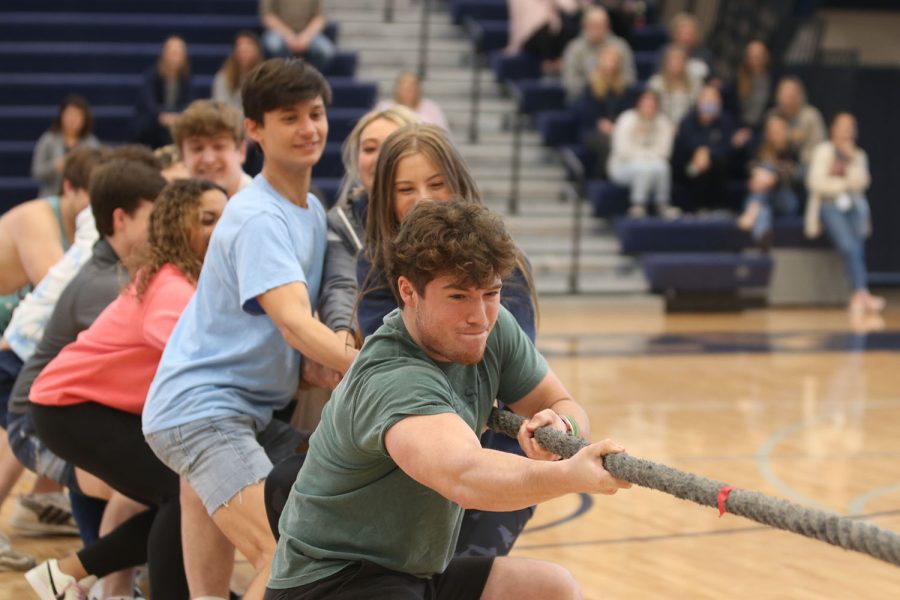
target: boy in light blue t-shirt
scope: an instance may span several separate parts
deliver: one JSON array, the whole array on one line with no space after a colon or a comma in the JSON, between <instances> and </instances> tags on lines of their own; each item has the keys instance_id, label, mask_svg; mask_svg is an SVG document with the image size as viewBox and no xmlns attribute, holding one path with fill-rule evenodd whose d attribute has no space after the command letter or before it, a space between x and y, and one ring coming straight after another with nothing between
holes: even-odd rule
<instances>
[{"instance_id":1,"label":"boy in light blue t-shirt","mask_svg":"<svg viewBox=\"0 0 900 600\"><path fill-rule=\"evenodd\" d=\"M298 386L302 355L340 374L347 370L356 354L312 314L319 294L325 250L326 215L318 199L308 193L312 168L321 156L329 129L324 106L330 101L330 88L320 73L302 61L275 59L265 62L249 75L243 91L246 134L260 146L266 158L261 174L231 199L212 237L195 294L175 328L165 350L143 412L143 427L148 443L161 460L182 476L183 498L198 497L217 527L258 569L244 599L261 598L275 544L264 514L263 482L275 462L295 452L302 440L300 433L272 417L273 411L288 405ZM187 573L192 596L227 597L227 577L223 589L209 590L203 574L192 573L189 563ZM188 500L181 516L187 545L205 539L200 518L192 519ZM210 555L201 548L192 555L195 561Z\"/></svg>"}]
</instances>

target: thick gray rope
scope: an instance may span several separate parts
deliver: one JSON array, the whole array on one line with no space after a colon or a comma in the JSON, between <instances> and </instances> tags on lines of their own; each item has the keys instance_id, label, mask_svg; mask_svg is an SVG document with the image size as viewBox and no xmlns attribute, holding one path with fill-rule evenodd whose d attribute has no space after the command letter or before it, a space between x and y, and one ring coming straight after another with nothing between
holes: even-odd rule
<instances>
[{"instance_id":1,"label":"thick gray rope","mask_svg":"<svg viewBox=\"0 0 900 600\"><path fill-rule=\"evenodd\" d=\"M864 553L881 560L900 566L900 534L879 527L865 522L806 507L749 490L733 489L724 501L726 511L769 526L789 531L820 540L839 547ZM616 478L673 495L679 498L715 508L719 506L719 494L727 484L621 453L604 456L604 468ZM566 459L591 443L581 438L568 435L547 426L535 430L535 438L546 449ZM488 422L490 428L514 438L525 419L511 412L494 408Z\"/></svg>"}]
</instances>

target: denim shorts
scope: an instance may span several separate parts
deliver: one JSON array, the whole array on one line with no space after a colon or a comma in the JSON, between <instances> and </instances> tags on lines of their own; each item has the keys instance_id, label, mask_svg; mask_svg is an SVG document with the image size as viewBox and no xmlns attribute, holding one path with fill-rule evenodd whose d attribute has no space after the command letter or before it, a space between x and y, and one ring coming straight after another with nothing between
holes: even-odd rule
<instances>
[{"instance_id":1,"label":"denim shorts","mask_svg":"<svg viewBox=\"0 0 900 600\"><path fill-rule=\"evenodd\" d=\"M7 433L11 450L21 464L38 475L42 476L61 484L76 492L81 493L75 474L75 469L72 464L53 453L42 441L37 435L30 415L8 414Z\"/></svg>"},{"instance_id":2,"label":"denim shorts","mask_svg":"<svg viewBox=\"0 0 900 600\"><path fill-rule=\"evenodd\" d=\"M308 438L308 434L297 431L285 422L273 418L262 431L251 416L225 416L199 420L148 434L146 439L153 452L170 468L184 477L201 499L210 516L246 487L264 480L276 463L296 453L298 447Z\"/></svg>"}]
</instances>

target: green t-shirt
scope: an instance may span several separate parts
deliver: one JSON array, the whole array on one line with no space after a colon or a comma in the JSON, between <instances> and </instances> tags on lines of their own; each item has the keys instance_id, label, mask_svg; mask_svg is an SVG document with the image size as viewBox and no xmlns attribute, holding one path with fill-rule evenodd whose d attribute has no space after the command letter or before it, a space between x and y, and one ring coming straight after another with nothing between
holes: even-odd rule
<instances>
[{"instance_id":1,"label":"green t-shirt","mask_svg":"<svg viewBox=\"0 0 900 600\"><path fill-rule=\"evenodd\" d=\"M463 508L412 479L395 464L384 446L384 435L395 423L411 415L458 414L478 435L484 429L495 398L510 405L533 390L547 374L547 364L505 308L501 308L496 324L489 336L484 358L474 366L434 362L412 341L397 309L384 318L384 325L367 340L355 362L326 405L319 425L310 440L310 450L291 492L279 524L280 536L268 585L272 589L284 589L312 583L336 573L353 562L369 561L385 568L425 578L444 571L452 557L461 525Z\"/></svg>"}]
</instances>

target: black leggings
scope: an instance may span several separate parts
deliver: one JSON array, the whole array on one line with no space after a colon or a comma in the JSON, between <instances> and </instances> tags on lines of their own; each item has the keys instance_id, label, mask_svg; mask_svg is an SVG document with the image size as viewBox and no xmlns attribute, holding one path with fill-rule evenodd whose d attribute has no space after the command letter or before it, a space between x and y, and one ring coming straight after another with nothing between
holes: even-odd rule
<instances>
[{"instance_id":1,"label":"black leggings","mask_svg":"<svg viewBox=\"0 0 900 600\"><path fill-rule=\"evenodd\" d=\"M508 512L487 512L472 510L465 511L456 549L454 555L460 557L479 557L504 556L508 554L534 512L534 507ZM270 526L277 541L279 537L278 524L279 519L304 460L305 455L296 455L288 458L275 465L265 482L265 505Z\"/></svg>"},{"instance_id":2,"label":"black leggings","mask_svg":"<svg viewBox=\"0 0 900 600\"><path fill-rule=\"evenodd\" d=\"M179 477L156 457L145 441L141 428L141 417L95 403L85 403L62 407L55 407L31 404L31 414L37 433L49 449L62 458L103 480L120 493L152 508L129 519L112 532L78 552L78 556L88 573L101 577L125 568L148 564L151 590L154 598L177 600L189 598L184 569L180 529Z\"/></svg>"}]
</instances>

